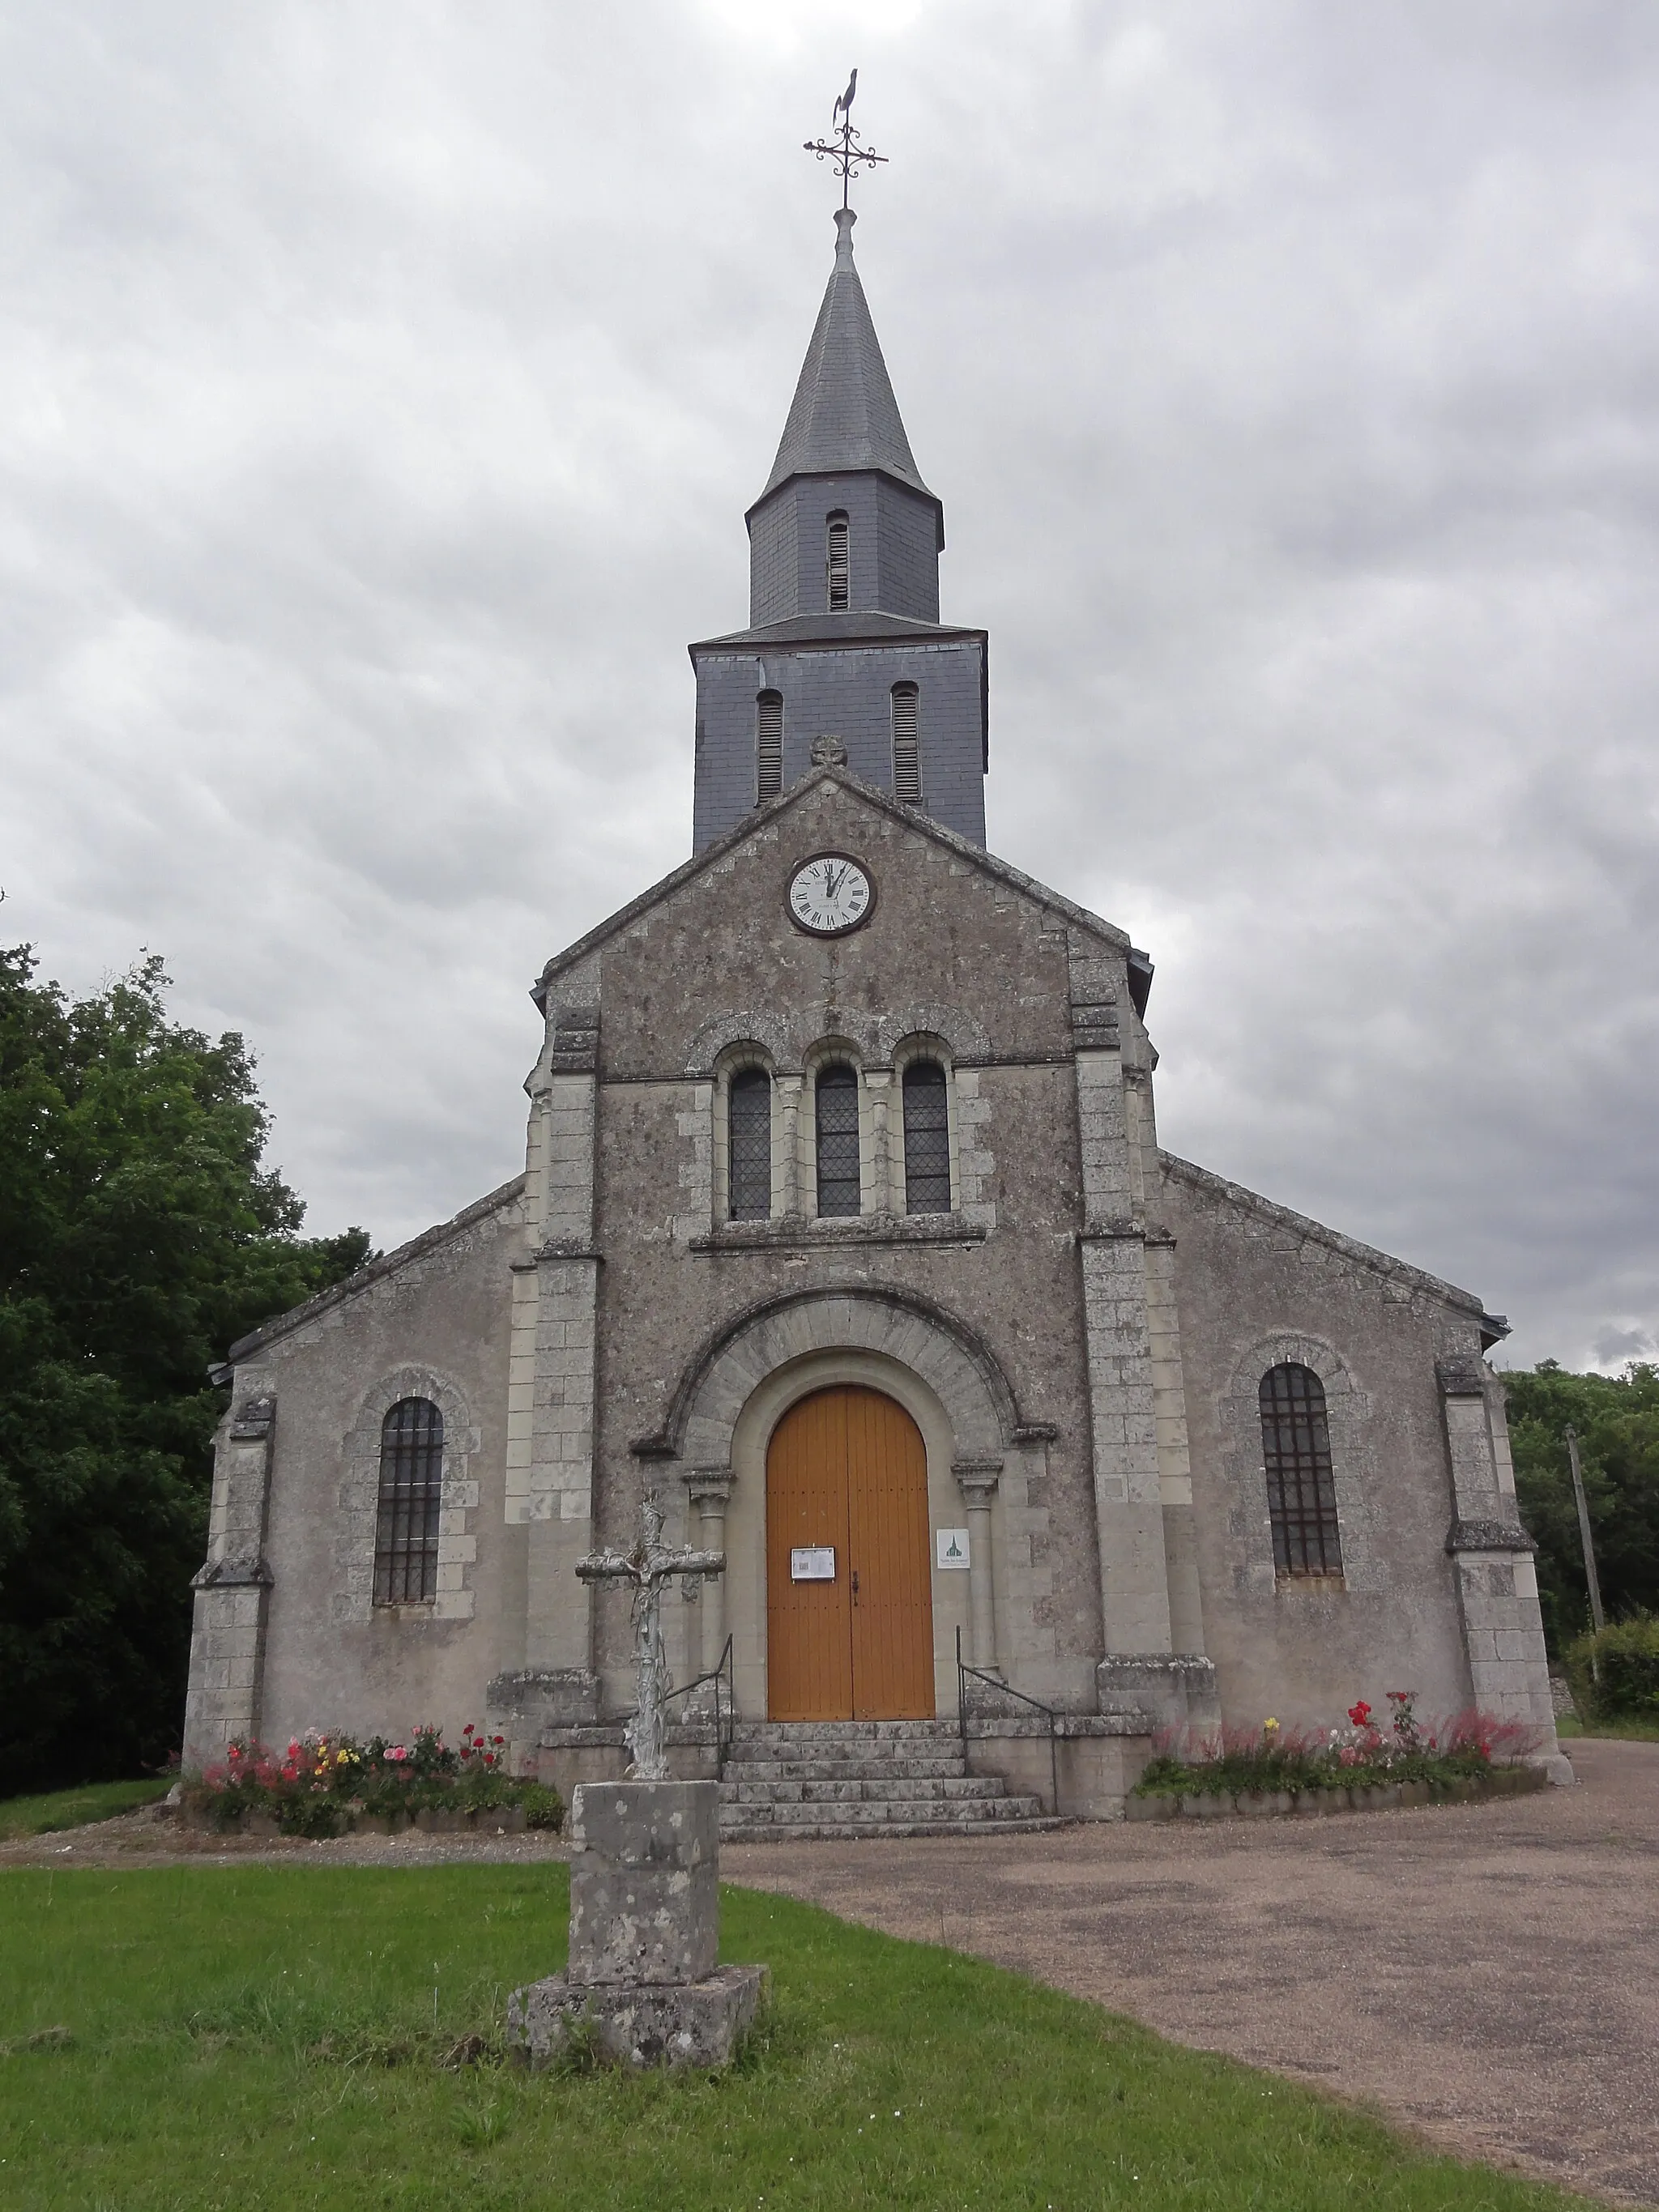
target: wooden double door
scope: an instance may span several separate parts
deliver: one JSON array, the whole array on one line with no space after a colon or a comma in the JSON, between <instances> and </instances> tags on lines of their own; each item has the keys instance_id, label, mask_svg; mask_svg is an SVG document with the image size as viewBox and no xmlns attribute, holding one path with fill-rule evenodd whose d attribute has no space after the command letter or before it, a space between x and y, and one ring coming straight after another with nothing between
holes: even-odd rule
<instances>
[{"instance_id":1,"label":"wooden double door","mask_svg":"<svg viewBox=\"0 0 1659 2212\"><path fill-rule=\"evenodd\" d=\"M842 1386L817 1392L793 1406L772 1436L767 1462L768 1704L772 1718L790 1720L933 1717L935 1712L926 1453L917 1425L897 1402L872 1389Z\"/></svg>"}]
</instances>

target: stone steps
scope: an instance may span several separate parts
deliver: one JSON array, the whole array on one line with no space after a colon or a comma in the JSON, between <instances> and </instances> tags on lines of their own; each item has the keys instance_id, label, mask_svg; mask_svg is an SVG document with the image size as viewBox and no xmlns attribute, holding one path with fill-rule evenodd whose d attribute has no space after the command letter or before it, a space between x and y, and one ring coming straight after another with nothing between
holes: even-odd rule
<instances>
[{"instance_id":1,"label":"stone steps","mask_svg":"<svg viewBox=\"0 0 1659 2212\"><path fill-rule=\"evenodd\" d=\"M1018 1832L1058 1826L1037 1796L1011 1792L1000 1777L969 1775L957 1728L937 1721L738 1723L720 1788L720 1833L726 1841L829 1840Z\"/></svg>"},{"instance_id":2,"label":"stone steps","mask_svg":"<svg viewBox=\"0 0 1659 2212\"><path fill-rule=\"evenodd\" d=\"M740 1771L735 1780L730 1765L720 1788L721 1803L821 1804L878 1802L891 1799L899 1787L910 1802L964 1801L1000 1798L1006 1787L999 1778L963 1775L918 1777L907 1771L901 1778L892 1775L846 1778L746 1778Z\"/></svg>"}]
</instances>

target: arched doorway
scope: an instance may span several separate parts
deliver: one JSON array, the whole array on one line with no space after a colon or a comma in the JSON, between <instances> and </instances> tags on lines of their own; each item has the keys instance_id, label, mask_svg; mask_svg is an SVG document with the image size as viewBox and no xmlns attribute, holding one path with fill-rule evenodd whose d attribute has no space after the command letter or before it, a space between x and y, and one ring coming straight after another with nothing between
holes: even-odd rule
<instances>
[{"instance_id":1,"label":"arched doorway","mask_svg":"<svg viewBox=\"0 0 1659 2212\"><path fill-rule=\"evenodd\" d=\"M791 1407L772 1435L767 1458L767 1594L769 1711L777 1720L932 1717L935 1712L927 1468L924 1439L910 1415L893 1400L871 1389L847 1386L817 1391Z\"/></svg>"}]
</instances>

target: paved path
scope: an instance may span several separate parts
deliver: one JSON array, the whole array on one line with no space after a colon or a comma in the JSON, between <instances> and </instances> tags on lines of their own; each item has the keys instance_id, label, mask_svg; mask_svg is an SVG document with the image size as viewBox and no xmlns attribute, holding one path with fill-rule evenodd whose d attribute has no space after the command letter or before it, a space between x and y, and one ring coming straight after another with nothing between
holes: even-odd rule
<instances>
[{"instance_id":1,"label":"paved path","mask_svg":"<svg viewBox=\"0 0 1659 2212\"><path fill-rule=\"evenodd\" d=\"M903 1936L945 1942L1135 2016L1170 2036L1370 2101L1452 2148L1600 2192L1659 2206L1659 1744L1576 1741L1570 1747L1581 1786L1471 1806L1282 1821L1090 1826L1010 1839L731 1845L721 1856L726 1878L820 1903L843 1917Z\"/></svg>"}]
</instances>

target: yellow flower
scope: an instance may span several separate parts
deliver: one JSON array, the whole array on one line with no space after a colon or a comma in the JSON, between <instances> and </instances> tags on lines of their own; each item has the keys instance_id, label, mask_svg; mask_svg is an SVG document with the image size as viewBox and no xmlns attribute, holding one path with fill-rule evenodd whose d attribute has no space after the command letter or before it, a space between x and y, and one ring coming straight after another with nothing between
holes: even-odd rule
<instances>
[{"instance_id":1,"label":"yellow flower","mask_svg":"<svg viewBox=\"0 0 1659 2212\"><path fill-rule=\"evenodd\" d=\"M343 1764L348 1763L349 1753L343 1748L337 1753L337 1764Z\"/></svg>"},{"instance_id":2,"label":"yellow flower","mask_svg":"<svg viewBox=\"0 0 1659 2212\"><path fill-rule=\"evenodd\" d=\"M1275 1730L1279 1729L1279 1724L1277 1719L1270 1717L1266 1720L1264 1726L1267 1730Z\"/></svg>"}]
</instances>

